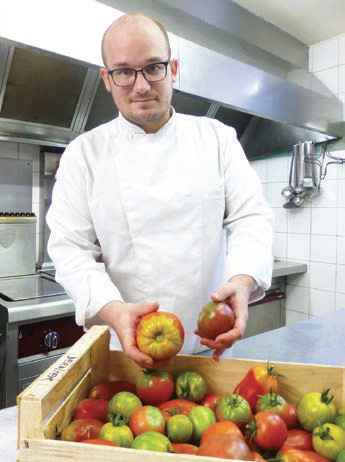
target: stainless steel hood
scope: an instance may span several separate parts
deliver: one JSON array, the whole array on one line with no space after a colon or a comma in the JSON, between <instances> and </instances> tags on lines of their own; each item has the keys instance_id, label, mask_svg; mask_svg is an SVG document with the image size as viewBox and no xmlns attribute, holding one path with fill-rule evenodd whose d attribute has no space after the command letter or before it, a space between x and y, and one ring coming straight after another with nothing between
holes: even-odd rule
<instances>
[{"instance_id":1,"label":"stainless steel hood","mask_svg":"<svg viewBox=\"0 0 345 462\"><path fill-rule=\"evenodd\" d=\"M253 45L241 49L248 59L233 58L226 53L207 48L180 36L176 36L180 69L178 81L174 89L173 105L178 112L216 118L235 128L248 158L253 159L273 153L291 149L293 144L306 139L316 142L342 137L342 103L304 69L294 74L298 59L302 65L306 61L294 55L294 62L287 65L288 57L277 58L272 72L253 62L254 51L259 49ZM47 147L63 148L79 134L115 117L118 112L100 79L97 66L0 38L0 139L34 143ZM310 78L308 88L292 81L291 76L303 73L305 83ZM277 61L285 61L285 72L277 72ZM261 49L262 54L273 53ZM184 2L174 2L176 6Z\"/></svg>"}]
</instances>

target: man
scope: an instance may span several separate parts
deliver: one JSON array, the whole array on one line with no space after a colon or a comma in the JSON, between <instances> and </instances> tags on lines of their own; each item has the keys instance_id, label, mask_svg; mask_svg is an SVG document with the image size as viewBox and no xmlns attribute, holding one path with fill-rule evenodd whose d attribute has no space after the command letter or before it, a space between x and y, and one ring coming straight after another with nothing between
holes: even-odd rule
<instances>
[{"instance_id":1,"label":"man","mask_svg":"<svg viewBox=\"0 0 345 462\"><path fill-rule=\"evenodd\" d=\"M106 30L102 43L104 66L99 72L119 111L119 118L80 136L69 145L61 159L47 221L51 231L48 249L56 268L56 278L65 288L75 302L77 323L88 327L96 323L105 323L112 327L124 352L141 367L162 368L170 361L156 361L138 350L135 340L135 329L142 316L158 309L175 312L183 323L186 334L183 352L192 353L200 350L200 344L213 350L215 360L237 340L243 337L248 319L248 301L260 298L270 283L272 267L271 244L271 212L262 195L260 181L248 163L232 129L214 120L176 114L171 106L172 86L176 79L178 64L171 56L167 34L160 24L141 14L129 14L119 18ZM196 326L198 313L210 298L215 301L226 300L235 311L234 328L213 340L201 339L193 332ZM226 247L224 237L224 227L231 232Z\"/></svg>"}]
</instances>

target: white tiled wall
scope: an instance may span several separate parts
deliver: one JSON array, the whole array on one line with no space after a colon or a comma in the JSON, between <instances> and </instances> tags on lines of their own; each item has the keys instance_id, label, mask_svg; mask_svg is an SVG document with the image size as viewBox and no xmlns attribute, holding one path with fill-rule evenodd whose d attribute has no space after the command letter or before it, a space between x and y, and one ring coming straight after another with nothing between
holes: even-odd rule
<instances>
[{"instance_id":1,"label":"white tiled wall","mask_svg":"<svg viewBox=\"0 0 345 462\"><path fill-rule=\"evenodd\" d=\"M32 211L36 214L37 218L36 241L36 259L38 259L39 241L40 237L39 230L39 217L40 209L39 194L40 196L39 187L39 168L40 146L31 144L18 143L12 142L0 141L0 157L28 160L32 161Z\"/></svg>"},{"instance_id":2,"label":"white tiled wall","mask_svg":"<svg viewBox=\"0 0 345 462\"><path fill-rule=\"evenodd\" d=\"M274 256L285 261L297 260L308 264L307 274L288 276L286 308L286 322L289 324L345 308L345 165L330 165L327 170L327 176L322 182L322 195L298 209L286 209L282 207L284 200L280 192L287 185L291 153L286 153L269 158L253 161L252 164L262 180L264 191L274 213L274 237L273 250ZM310 70L336 95L345 103L345 34L333 38L316 44L310 47ZM345 151L336 151L332 153L345 159ZM345 108L342 118L345 122Z\"/></svg>"}]
</instances>

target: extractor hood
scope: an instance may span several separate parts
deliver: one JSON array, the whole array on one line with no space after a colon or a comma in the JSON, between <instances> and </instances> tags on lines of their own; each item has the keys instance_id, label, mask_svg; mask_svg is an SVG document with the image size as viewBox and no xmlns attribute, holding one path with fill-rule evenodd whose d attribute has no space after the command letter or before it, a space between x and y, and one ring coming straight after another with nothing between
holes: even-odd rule
<instances>
[{"instance_id":1,"label":"extractor hood","mask_svg":"<svg viewBox=\"0 0 345 462\"><path fill-rule=\"evenodd\" d=\"M284 78L271 74L248 63L240 61L180 37L176 37L180 64L178 80L174 90L173 105L178 112L215 118L236 129L238 137L249 159L254 159L264 155L291 149L293 144L308 139L316 143L342 136L342 103L327 91L319 92L304 87ZM118 113L100 78L97 66L57 54L0 38L0 139L34 143L47 147L63 148L79 134L115 117Z\"/></svg>"}]
</instances>

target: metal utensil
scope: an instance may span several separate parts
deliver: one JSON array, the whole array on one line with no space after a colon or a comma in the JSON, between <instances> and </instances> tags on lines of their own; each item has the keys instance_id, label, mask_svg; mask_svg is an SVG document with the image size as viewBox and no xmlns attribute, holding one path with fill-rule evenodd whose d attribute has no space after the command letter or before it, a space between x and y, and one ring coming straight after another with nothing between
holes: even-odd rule
<instances>
[{"instance_id":1,"label":"metal utensil","mask_svg":"<svg viewBox=\"0 0 345 462\"><path fill-rule=\"evenodd\" d=\"M291 160L289 176L289 182L288 186L284 187L281 193L284 198L289 199L292 197L294 189L292 186L292 176L293 172L294 162L296 151L298 145L294 145L293 147L293 151Z\"/></svg>"},{"instance_id":2,"label":"metal utensil","mask_svg":"<svg viewBox=\"0 0 345 462\"><path fill-rule=\"evenodd\" d=\"M293 145L298 147L296 149L295 160L295 185L294 192L298 194L304 191L304 143L298 143L298 145Z\"/></svg>"}]
</instances>

